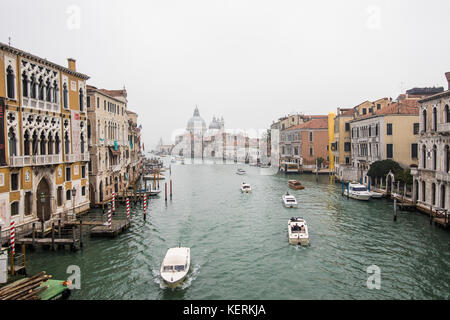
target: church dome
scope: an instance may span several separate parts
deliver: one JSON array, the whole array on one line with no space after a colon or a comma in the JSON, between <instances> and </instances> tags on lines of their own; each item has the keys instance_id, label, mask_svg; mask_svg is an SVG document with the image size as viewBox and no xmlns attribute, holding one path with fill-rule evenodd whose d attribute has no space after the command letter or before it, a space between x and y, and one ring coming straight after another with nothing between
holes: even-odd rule
<instances>
[{"instance_id":1,"label":"church dome","mask_svg":"<svg viewBox=\"0 0 450 320\"><path fill-rule=\"evenodd\" d=\"M196 131L203 130L201 131L206 131L206 123L202 117L201 117L199 112L198 107L196 107L192 118L188 121L187 127L187 131L193 132Z\"/></svg>"}]
</instances>

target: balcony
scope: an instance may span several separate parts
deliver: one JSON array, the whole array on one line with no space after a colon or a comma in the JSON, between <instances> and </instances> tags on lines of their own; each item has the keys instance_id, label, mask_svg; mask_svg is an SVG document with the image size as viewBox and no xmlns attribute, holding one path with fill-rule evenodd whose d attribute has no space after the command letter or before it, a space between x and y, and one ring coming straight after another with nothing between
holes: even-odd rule
<instances>
[{"instance_id":1,"label":"balcony","mask_svg":"<svg viewBox=\"0 0 450 320\"><path fill-rule=\"evenodd\" d=\"M61 155L35 155L33 156L11 156L9 159L11 168L12 167L34 166L47 165L56 165L62 163L62 159Z\"/></svg>"},{"instance_id":2,"label":"balcony","mask_svg":"<svg viewBox=\"0 0 450 320\"><path fill-rule=\"evenodd\" d=\"M44 111L55 112L59 113L60 111L60 105L57 103L49 102L30 98L24 97L22 97L23 101L23 107L26 107L40 110Z\"/></svg>"},{"instance_id":3,"label":"balcony","mask_svg":"<svg viewBox=\"0 0 450 320\"><path fill-rule=\"evenodd\" d=\"M66 163L70 163L82 161L89 161L90 159L90 154L88 153L84 153L82 154L66 154L65 157L65 161Z\"/></svg>"},{"instance_id":4,"label":"balcony","mask_svg":"<svg viewBox=\"0 0 450 320\"><path fill-rule=\"evenodd\" d=\"M441 123L443 124L438 124L438 128L437 132L441 133L445 133L450 134L450 123Z\"/></svg>"},{"instance_id":5,"label":"balcony","mask_svg":"<svg viewBox=\"0 0 450 320\"><path fill-rule=\"evenodd\" d=\"M444 171L438 171L440 172L436 172L436 179L444 182L450 182L450 173L442 172Z\"/></svg>"},{"instance_id":6,"label":"balcony","mask_svg":"<svg viewBox=\"0 0 450 320\"><path fill-rule=\"evenodd\" d=\"M117 172L121 170L122 168L122 166L120 165L113 165L111 168L111 169L113 172Z\"/></svg>"}]
</instances>

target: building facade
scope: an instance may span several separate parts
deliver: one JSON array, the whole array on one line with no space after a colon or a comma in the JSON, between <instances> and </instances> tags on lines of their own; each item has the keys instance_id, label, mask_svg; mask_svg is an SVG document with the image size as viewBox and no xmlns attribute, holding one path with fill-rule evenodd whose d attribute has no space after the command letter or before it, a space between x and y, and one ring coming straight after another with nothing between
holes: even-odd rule
<instances>
[{"instance_id":1,"label":"building facade","mask_svg":"<svg viewBox=\"0 0 450 320\"><path fill-rule=\"evenodd\" d=\"M92 86L88 86L88 100L89 142L89 150L91 159L89 169L89 178L91 189L90 195L91 205L98 205L111 199L113 193L119 194L125 191L129 184L128 166L131 164L131 152L129 142L129 129L127 103L127 94L125 89L121 90L114 90L98 89Z\"/></svg>"},{"instance_id":2,"label":"building facade","mask_svg":"<svg viewBox=\"0 0 450 320\"><path fill-rule=\"evenodd\" d=\"M70 212L83 212L89 209L89 189L87 169L89 158L87 135L86 92L86 81L89 77L76 71L76 63L74 59L69 59L67 68L10 46L0 43L0 113L2 117L0 121L0 218L6 225L13 219L17 225L40 221L48 224L55 218Z\"/></svg>"},{"instance_id":3,"label":"building facade","mask_svg":"<svg viewBox=\"0 0 450 320\"><path fill-rule=\"evenodd\" d=\"M450 72L446 72L446 76L448 84L448 90L419 100L420 106L420 133L418 143L418 168L411 171L414 178L413 193L413 198L417 203L418 207L425 209L429 209L430 207L449 210L450 208L450 108Z\"/></svg>"}]
</instances>

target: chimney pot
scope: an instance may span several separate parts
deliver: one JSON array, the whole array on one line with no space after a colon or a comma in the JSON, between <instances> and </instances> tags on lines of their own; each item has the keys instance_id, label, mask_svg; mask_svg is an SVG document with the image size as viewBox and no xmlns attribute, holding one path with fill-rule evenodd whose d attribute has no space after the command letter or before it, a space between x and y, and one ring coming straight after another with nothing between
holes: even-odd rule
<instances>
[{"instance_id":1,"label":"chimney pot","mask_svg":"<svg viewBox=\"0 0 450 320\"><path fill-rule=\"evenodd\" d=\"M73 71L76 72L76 60L72 58L68 58L67 61L68 59L68 68Z\"/></svg>"}]
</instances>

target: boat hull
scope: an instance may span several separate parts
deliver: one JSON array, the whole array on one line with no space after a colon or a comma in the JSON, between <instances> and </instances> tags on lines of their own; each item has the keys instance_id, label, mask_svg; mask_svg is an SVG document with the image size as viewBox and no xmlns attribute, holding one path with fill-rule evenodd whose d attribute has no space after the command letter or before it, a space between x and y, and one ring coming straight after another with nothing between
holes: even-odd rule
<instances>
[{"instance_id":1,"label":"boat hull","mask_svg":"<svg viewBox=\"0 0 450 320\"><path fill-rule=\"evenodd\" d=\"M365 195L367 194L361 195L350 193L349 195L349 199L350 198L358 200L367 201L371 199L371 195ZM347 191L345 191L344 194L344 196L347 196Z\"/></svg>"},{"instance_id":2,"label":"boat hull","mask_svg":"<svg viewBox=\"0 0 450 320\"><path fill-rule=\"evenodd\" d=\"M289 243L293 245L309 245L309 238L299 238L289 237Z\"/></svg>"},{"instance_id":3,"label":"boat hull","mask_svg":"<svg viewBox=\"0 0 450 320\"><path fill-rule=\"evenodd\" d=\"M176 281L173 281L173 282L162 277L163 280L166 285L171 288L175 288L181 285L182 285L185 280L187 276L187 272L182 278Z\"/></svg>"}]
</instances>

